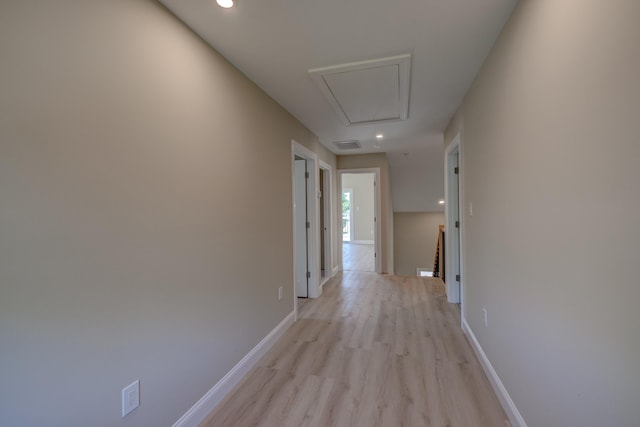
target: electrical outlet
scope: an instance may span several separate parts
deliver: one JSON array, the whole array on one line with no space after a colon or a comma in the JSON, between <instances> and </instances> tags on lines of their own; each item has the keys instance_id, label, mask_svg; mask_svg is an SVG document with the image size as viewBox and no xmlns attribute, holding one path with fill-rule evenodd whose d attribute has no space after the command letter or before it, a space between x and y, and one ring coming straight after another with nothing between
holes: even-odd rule
<instances>
[{"instance_id":1,"label":"electrical outlet","mask_svg":"<svg viewBox=\"0 0 640 427\"><path fill-rule=\"evenodd\" d=\"M469 202L468 209L469 207L469 216L473 216L473 207L472 202Z\"/></svg>"},{"instance_id":2,"label":"electrical outlet","mask_svg":"<svg viewBox=\"0 0 640 427\"><path fill-rule=\"evenodd\" d=\"M488 313L486 309L487 308L483 308L483 316L484 326L487 327L488 327Z\"/></svg>"},{"instance_id":3,"label":"electrical outlet","mask_svg":"<svg viewBox=\"0 0 640 427\"><path fill-rule=\"evenodd\" d=\"M283 296L283 286L280 286L278 289L278 299L279 301L282 300Z\"/></svg>"},{"instance_id":4,"label":"electrical outlet","mask_svg":"<svg viewBox=\"0 0 640 427\"><path fill-rule=\"evenodd\" d=\"M124 417L139 406L139 379L122 389L122 417Z\"/></svg>"}]
</instances>

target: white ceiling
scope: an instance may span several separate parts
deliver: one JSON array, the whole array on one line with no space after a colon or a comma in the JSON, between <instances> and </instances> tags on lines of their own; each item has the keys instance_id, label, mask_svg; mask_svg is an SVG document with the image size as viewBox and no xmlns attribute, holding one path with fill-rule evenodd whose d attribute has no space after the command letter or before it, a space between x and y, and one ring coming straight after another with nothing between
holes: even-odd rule
<instances>
[{"instance_id":1,"label":"white ceiling","mask_svg":"<svg viewBox=\"0 0 640 427\"><path fill-rule=\"evenodd\" d=\"M409 153L417 167L427 159L423 156L435 154L429 147L442 146L442 133L459 104L518 0L239 0L236 8L222 9L212 0L159 0L171 11L312 131L328 149L338 154L354 154L376 152L396 153L395 157L389 153L392 172L392 191L396 194L394 179L408 173L396 169L402 162L393 160L400 153ZM383 58L411 53L409 108L407 120L354 125L349 126L327 100L308 72L312 69ZM333 141L359 140L363 148L346 152L337 149ZM436 193L421 191L422 210L444 194L441 185ZM382 143L376 143L375 133L384 133ZM399 210L394 199L394 210ZM439 162L441 175L443 161ZM360 111L356 104L353 111Z\"/></svg>"}]
</instances>

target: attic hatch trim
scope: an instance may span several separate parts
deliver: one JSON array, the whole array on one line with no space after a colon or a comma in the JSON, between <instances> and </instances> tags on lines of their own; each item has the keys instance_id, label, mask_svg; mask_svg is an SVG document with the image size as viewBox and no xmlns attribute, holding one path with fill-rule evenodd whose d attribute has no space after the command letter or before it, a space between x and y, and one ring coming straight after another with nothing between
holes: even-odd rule
<instances>
[{"instance_id":1,"label":"attic hatch trim","mask_svg":"<svg viewBox=\"0 0 640 427\"><path fill-rule=\"evenodd\" d=\"M325 67L313 68L308 70L309 75L320 90L327 101L332 107L342 121L346 126L365 125L373 123L406 121L408 119L409 113L410 83L411 53L382 58L348 63ZM340 96L334 92L328 80L328 77L334 77L346 73L351 73L361 71L370 71L395 65L397 68L397 81L393 82L389 79L388 84L397 84L399 110L397 115L392 118L356 120L351 120L348 115L343 106L338 99Z\"/></svg>"}]
</instances>

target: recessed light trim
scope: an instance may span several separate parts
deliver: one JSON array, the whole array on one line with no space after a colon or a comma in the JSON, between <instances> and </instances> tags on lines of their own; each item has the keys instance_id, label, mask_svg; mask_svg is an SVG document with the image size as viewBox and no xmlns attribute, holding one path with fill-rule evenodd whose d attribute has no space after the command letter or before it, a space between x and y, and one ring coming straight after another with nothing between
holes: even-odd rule
<instances>
[{"instance_id":1,"label":"recessed light trim","mask_svg":"<svg viewBox=\"0 0 640 427\"><path fill-rule=\"evenodd\" d=\"M225 8L231 8L235 6L236 1L234 0L216 0L217 3L220 7Z\"/></svg>"}]
</instances>

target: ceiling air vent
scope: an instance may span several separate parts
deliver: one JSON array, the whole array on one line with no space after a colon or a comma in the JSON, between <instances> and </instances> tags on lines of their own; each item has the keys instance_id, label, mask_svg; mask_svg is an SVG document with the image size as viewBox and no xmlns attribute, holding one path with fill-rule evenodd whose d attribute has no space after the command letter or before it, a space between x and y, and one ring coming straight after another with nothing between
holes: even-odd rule
<instances>
[{"instance_id":1,"label":"ceiling air vent","mask_svg":"<svg viewBox=\"0 0 640 427\"><path fill-rule=\"evenodd\" d=\"M349 150L361 148L360 142L356 140L352 140L350 141L346 141L334 142L334 144L338 149L343 150Z\"/></svg>"},{"instance_id":2,"label":"ceiling air vent","mask_svg":"<svg viewBox=\"0 0 640 427\"><path fill-rule=\"evenodd\" d=\"M309 74L321 91L329 103L346 125L354 125L407 120L409 107L411 55L406 54L390 57L312 69L308 70Z\"/></svg>"}]
</instances>

